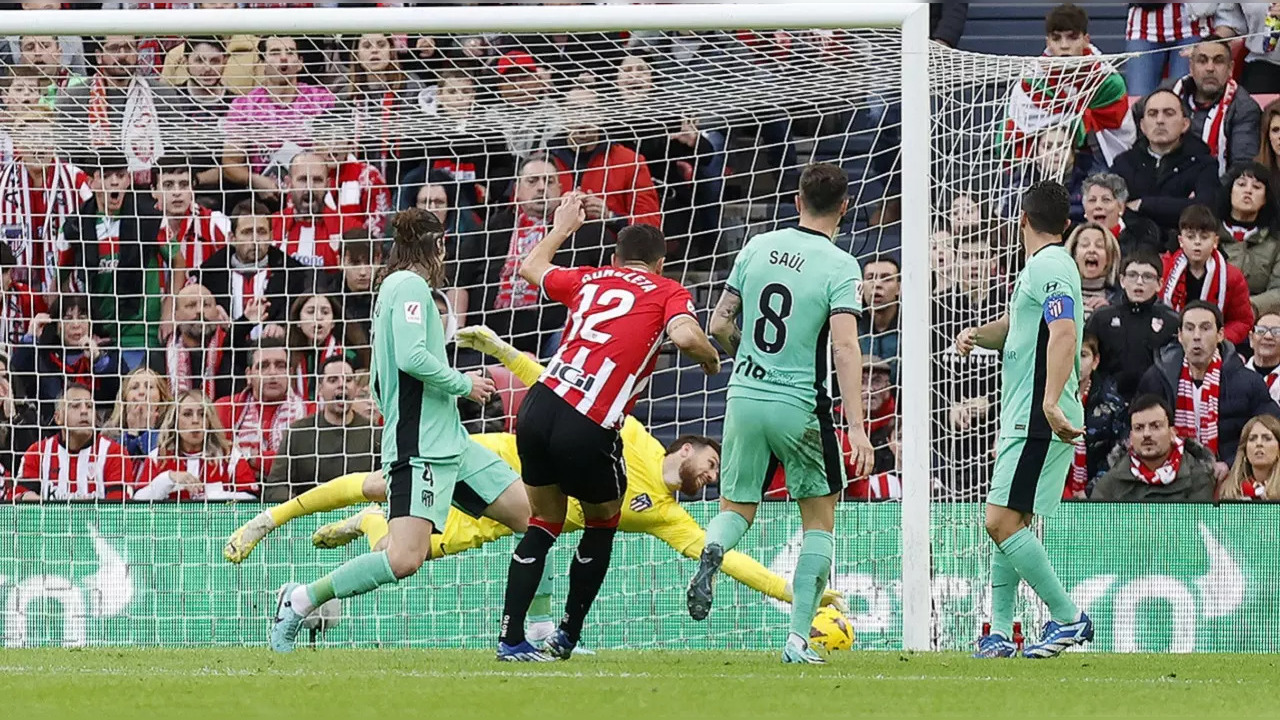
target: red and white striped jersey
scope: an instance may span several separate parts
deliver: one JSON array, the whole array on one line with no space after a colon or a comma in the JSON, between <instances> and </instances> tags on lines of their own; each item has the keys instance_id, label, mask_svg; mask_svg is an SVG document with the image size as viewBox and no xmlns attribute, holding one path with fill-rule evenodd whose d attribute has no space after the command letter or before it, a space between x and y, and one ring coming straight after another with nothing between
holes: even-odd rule
<instances>
[{"instance_id":1,"label":"red and white striped jersey","mask_svg":"<svg viewBox=\"0 0 1280 720\"><path fill-rule=\"evenodd\" d=\"M20 498L25 492L35 492L44 500L72 500L91 499L124 500L130 495L133 473L131 461L120 444L100 435L75 454L69 453L61 433L36 442L25 451L13 493L14 498Z\"/></svg>"},{"instance_id":2,"label":"red and white striped jersey","mask_svg":"<svg viewBox=\"0 0 1280 720\"><path fill-rule=\"evenodd\" d=\"M233 451L230 456L207 456L202 453L184 455L180 458L171 456L161 457L158 449L151 452L139 469L135 493L158 481L162 490L168 490L164 497L152 499L211 500L225 500L228 495L236 493L258 494L258 484L252 468ZM203 483L199 488L182 487L166 481L169 474L178 471L188 472Z\"/></svg>"},{"instance_id":3,"label":"red and white striped jersey","mask_svg":"<svg viewBox=\"0 0 1280 720\"><path fill-rule=\"evenodd\" d=\"M1191 38L1209 37L1213 29L1213 19L1212 14L1197 18L1188 3L1166 3L1158 8L1145 7L1140 4L1130 4L1126 28L1126 40L1146 40L1152 42L1173 42Z\"/></svg>"},{"instance_id":4,"label":"red and white striped jersey","mask_svg":"<svg viewBox=\"0 0 1280 720\"><path fill-rule=\"evenodd\" d=\"M177 230L171 230L169 220L164 220L157 235L157 243L174 245L184 260L188 269L199 268L211 256L226 245L231 235L231 221L223 213L206 208L197 204L193 204L192 211L187 217L179 220Z\"/></svg>"},{"instance_id":5,"label":"red and white striped jersey","mask_svg":"<svg viewBox=\"0 0 1280 720\"><path fill-rule=\"evenodd\" d=\"M668 322L680 315L695 315L690 292L673 280L641 270L613 267L551 268L539 283L548 297L571 308L572 313L559 349L539 380L589 418L607 428L620 428L652 371Z\"/></svg>"}]
</instances>

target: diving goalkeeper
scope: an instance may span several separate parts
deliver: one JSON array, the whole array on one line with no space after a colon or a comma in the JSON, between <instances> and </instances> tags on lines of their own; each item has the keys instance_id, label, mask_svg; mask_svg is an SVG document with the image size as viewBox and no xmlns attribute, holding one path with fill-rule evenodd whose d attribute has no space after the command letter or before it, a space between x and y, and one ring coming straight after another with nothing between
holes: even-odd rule
<instances>
[{"instance_id":1,"label":"diving goalkeeper","mask_svg":"<svg viewBox=\"0 0 1280 720\"><path fill-rule=\"evenodd\" d=\"M666 449L633 417L628 416L621 433L628 482L618 529L623 532L647 534L659 539L687 558L698 560L705 542L705 532L675 499L675 490L693 494L718 478L720 459L719 444L702 436L683 436ZM227 561L241 563L268 533L290 521L314 513L385 500L387 487L379 471L344 475L261 513L233 533L223 550ZM487 518L474 518L451 508L442 533L433 536L431 558L462 553L513 533L508 527ZM320 527L312 536L316 547L336 548L364 535L374 551L382 546L388 530L385 518L378 506L369 506L354 516ZM456 339L460 346L475 349L499 360L528 386L544 371L541 365L497 337L490 329L480 326L460 330ZM725 574L774 599L791 602L793 592L788 582L745 554L729 551L721 568ZM548 583L542 584L531 608L529 637L535 642L554 632ZM497 454L519 472L520 463L514 434L473 434L472 439ZM564 531L581 530L583 521L581 509L571 499ZM834 606L843 613L848 610L841 592L825 590L820 604Z\"/></svg>"}]
</instances>

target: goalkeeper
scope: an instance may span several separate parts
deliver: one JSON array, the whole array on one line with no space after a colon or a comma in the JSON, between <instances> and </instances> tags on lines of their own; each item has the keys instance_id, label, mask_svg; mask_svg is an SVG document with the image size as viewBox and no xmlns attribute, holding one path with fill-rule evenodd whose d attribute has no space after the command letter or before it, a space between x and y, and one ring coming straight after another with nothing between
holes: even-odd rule
<instances>
[{"instance_id":1,"label":"goalkeeper","mask_svg":"<svg viewBox=\"0 0 1280 720\"><path fill-rule=\"evenodd\" d=\"M705 532L674 498L676 489L693 494L718 477L720 458L718 443L708 438L684 435L666 450L634 417L627 417L621 433L628 482L618 530L655 536L689 559L699 559L705 540ZM261 513L233 533L223 550L227 561L241 563L266 535L289 521L315 513L386 499L386 486L380 472L344 475ZM449 511L442 534L433 535L431 558L462 553L513 533L509 528L488 518L473 518L454 508ZM364 535L374 551L382 546L387 532L387 522L378 506L370 506L349 518L320 527L312 536L316 547L336 548ZM461 347L472 348L498 359L526 385L533 385L544 367L497 337L490 329L480 326L462 329L456 338ZM743 553L728 552L721 568L725 574L774 599L792 601L791 584ZM544 578L530 611L530 640L538 640L553 632L549 583ZM520 465L514 434L473 434L472 439L497 454L519 472ZM571 499L565 531L582 529L582 510ZM848 608L841 593L827 589L820 602L847 613Z\"/></svg>"}]
</instances>

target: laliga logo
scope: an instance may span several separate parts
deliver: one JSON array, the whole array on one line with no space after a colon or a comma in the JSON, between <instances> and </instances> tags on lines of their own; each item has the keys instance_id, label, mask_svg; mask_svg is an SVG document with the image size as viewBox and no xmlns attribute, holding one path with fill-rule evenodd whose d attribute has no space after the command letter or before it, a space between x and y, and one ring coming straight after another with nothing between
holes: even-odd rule
<instances>
[{"instance_id":1,"label":"laliga logo","mask_svg":"<svg viewBox=\"0 0 1280 720\"><path fill-rule=\"evenodd\" d=\"M3 606L4 644L8 647L22 647L27 644L28 622L27 608L32 604L48 600L56 601L62 610L62 645L68 647L84 646L87 641L86 619L91 618L107 618L121 615L133 598L134 590L128 568L120 554L100 536L94 527L88 526L98 563L97 571L82 579L80 587L69 577L54 575L37 575L18 581L9 589ZM0 574L0 591L10 579Z\"/></svg>"},{"instance_id":2,"label":"laliga logo","mask_svg":"<svg viewBox=\"0 0 1280 720\"><path fill-rule=\"evenodd\" d=\"M1153 605L1167 605L1171 631L1168 652L1189 653L1195 650L1197 621L1230 616L1243 604L1246 580L1237 562L1203 523L1199 529L1208 561L1208 569L1202 576L1186 581L1163 574L1143 575L1121 584L1117 575L1103 574L1085 578L1071 590L1071 597L1083 611L1106 610L1104 599L1110 597L1112 625L1109 635L1115 652L1153 651L1139 646L1139 609ZM829 586L844 593L852 608L850 620L859 633L873 634L891 631L896 614L900 615L901 583L897 578L885 581L870 572L832 575ZM980 578L946 575L934 575L931 589L933 608L971 608L987 616L990 610L985 567ZM770 571L790 580L797 562L804 531L798 529L769 565ZM1038 601L1028 588L1022 587L1022 597L1034 606ZM781 612L789 612L789 606L779 601L770 600ZM946 623L935 611L935 623ZM938 628L944 636L947 628Z\"/></svg>"}]
</instances>

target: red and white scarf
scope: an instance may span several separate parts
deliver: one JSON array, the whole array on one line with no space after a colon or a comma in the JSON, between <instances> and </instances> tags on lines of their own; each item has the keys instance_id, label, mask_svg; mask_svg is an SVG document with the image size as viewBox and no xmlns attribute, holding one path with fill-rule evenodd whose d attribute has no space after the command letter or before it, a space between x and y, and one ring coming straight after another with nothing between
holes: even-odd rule
<instances>
[{"instance_id":1,"label":"red and white scarf","mask_svg":"<svg viewBox=\"0 0 1280 720\"><path fill-rule=\"evenodd\" d=\"M494 303L494 309L522 308L537 305L539 298L538 290L519 276L518 269L519 264L532 248L545 237L550 228L546 222L529 215L517 207L506 260L500 272L500 287Z\"/></svg>"},{"instance_id":2,"label":"red and white scarf","mask_svg":"<svg viewBox=\"0 0 1280 720\"><path fill-rule=\"evenodd\" d=\"M303 354L295 367L296 375L294 383L296 393L301 397L309 400L314 399L313 390L311 386L312 379L319 373L325 362L332 358L344 357L345 350L338 342L336 337L331 334L323 347L316 351ZM314 367L309 367L308 356L314 359Z\"/></svg>"},{"instance_id":3,"label":"red and white scarf","mask_svg":"<svg viewBox=\"0 0 1280 720\"><path fill-rule=\"evenodd\" d=\"M1174 426L1178 437L1194 439L1216 457L1218 453L1218 420L1221 371L1223 362L1221 352L1216 351L1199 386L1193 382L1187 360L1183 362L1177 388ZM1197 418L1197 404L1200 412Z\"/></svg>"},{"instance_id":4,"label":"red and white scarf","mask_svg":"<svg viewBox=\"0 0 1280 720\"><path fill-rule=\"evenodd\" d=\"M1206 263L1206 276L1199 299L1214 303L1221 309L1225 309L1227 286L1227 262L1220 251L1216 250ZM1161 291L1161 299L1175 311L1180 312L1187 302L1185 276L1189 266L1189 261L1184 253L1180 249L1175 256L1174 263L1167 276Z\"/></svg>"},{"instance_id":5,"label":"red and white scarf","mask_svg":"<svg viewBox=\"0 0 1280 720\"><path fill-rule=\"evenodd\" d=\"M182 344L180 332L174 332L165 350L166 368L169 381L175 395L194 387L198 378L204 396L211 400L216 399L216 385L217 377L227 345L227 333L221 328L217 328L211 335L203 350L203 367L200 375L195 375L192 371L191 355L193 351Z\"/></svg>"},{"instance_id":6,"label":"red and white scarf","mask_svg":"<svg viewBox=\"0 0 1280 720\"><path fill-rule=\"evenodd\" d=\"M1086 491L1088 480L1087 455L1087 448L1083 434L1075 439L1073 458L1067 485L1064 492L1064 499L1073 497L1078 492ZM1081 404L1087 406L1088 392L1081 392Z\"/></svg>"},{"instance_id":7,"label":"red and white scarf","mask_svg":"<svg viewBox=\"0 0 1280 720\"><path fill-rule=\"evenodd\" d=\"M392 210L392 193L382 173L371 164L359 161L354 155L349 155L330 175L331 186L337 189L336 205L338 214L342 217L344 230L356 226L363 226L375 237L384 237Z\"/></svg>"},{"instance_id":8,"label":"red and white scarf","mask_svg":"<svg viewBox=\"0 0 1280 720\"><path fill-rule=\"evenodd\" d=\"M331 193L326 193L320 216L314 217L298 214L291 201L273 219L273 232L278 248L286 255L309 267L334 268L340 265L342 235L344 231L358 225L345 224Z\"/></svg>"},{"instance_id":9,"label":"red and white scarf","mask_svg":"<svg viewBox=\"0 0 1280 720\"><path fill-rule=\"evenodd\" d=\"M1265 483L1259 482L1251 478L1246 478L1241 483L1241 494L1244 499L1253 500L1267 500L1267 489Z\"/></svg>"},{"instance_id":10,"label":"red and white scarf","mask_svg":"<svg viewBox=\"0 0 1280 720\"><path fill-rule=\"evenodd\" d=\"M90 99L88 109L89 133L90 144L94 147L119 147L128 160L130 170L135 175L148 172L164 154L164 150L154 98L154 91L146 80L136 76L132 78L126 91L127 95L118 137L112 123L106 85L101 75L97 75L90 81Z\"/></svg>"},{"instance_id":11,"label":"red and white scarf","mask_svg":"<svg viewBox=\"0 0 1280 720\"><path fill-rule=\"evenodd\" d=\"M1226 172L1227 138L1228 129L1226 119L1229 108L1238 90L1238 82L1229 78L1225 84L1222 97L1210 108L1202 129L1201 137L1208 145L1212 153L1218 161L1220 176ZM1190 75L1179 79L1172 88L1174 93L1194 106L1194 93L1190 92L1188 80Z\"/></svg>"},{"instance_id":12,"label":"red and white scarf","mask_svg":"<svg viewBox=\"0 0 1280 720\"><path fill-rule=\"evenodd\" d=\"M1259 232L1259 228L1257 225L1249 225L1249 226L1234 224L1229 220L1223 222L1223 227L1236 242L1245 242Z\"/></svg>"},{"instance_id":13,"label":"red and white scarf","mask_svg":"<svg viewBox=\"0 0 1280 720\"><path fill-rule=\"evenodd\" d=\"M161 245L175 245L185 261L187 269L197 269L211 256L226 245L231 233L231 225L229 219L223 214L193 203L191 212L178 222L178 230L172 230L169 218L164 219L157 235L157 243Z\"/></svg>"},{"instance_id":14,"label":"red and white scarf","mask_svg":"<svg viewBox=\"0 0 1280 720\"><path fill-rule=\"evenodd\" d=\"M1136 479L1148 485L1169 485L1175 480L1183 458L1184 442L1181 438L1175 438L1166 461L1160 467L1153 470L1147 468L1131 449L1129 455L1131 472Z\"/></svg>"},{"instance_id":15,"label":"red and white scarf","mask_svg":"<svg viewBox=\"0 0 1280 720\"><path fill-rule=\"evenodd\" d=\"M1123 232L1126 227L1125 223L1122 216L1118 220L1116 225L1110 228L1113 236L1119 238Z\"/></svg>"},{"instance_id":16,"label":"red and white scarf","mask_svg":"<svg viewBox=\"0 0 1280 720\"><path fill-rule=\"evenodd\" d=\"M244 450L249 457L259 457L277 450L284 432L292 423L306 416L309 412L308 403L300 396L292 392L280 403L276 405L274 415L264 423L264 405L255 398L249 389L232 397L232 432L236 446Z\"/></svg>"},{"instance_id":17,"label":"red and white scarf","mask_svg":"<svg viewBox=\"0 0 1280 720\"><path fill-rule=\"evenodd\" d=\"M40 461L39 478L42 482L42 499L70 500L77 499L106 499L108 494L105 478L105 466L109 457L112 441L99 435L72 457L62 439L62 434L49 437L40 443L39 457Z\"/></svg>"},{"instance_id":18,"label":"red and white scarf","mask_svg":"<svg viewBox=\"0 0 1280 720\"><path fill-rule=\"evenodd\" d=\"M70 248L63 235L64 225L93 194L88 176L75 166L56 158L46 171L46 189L35 188L36 198L33 204L31 177L24 162L17 160L0 169L0 229L13 250L17 260L14 280L27 284L38 293L52 292L57 286L58 268L66 259Z\"/></svg>"},{"instance_id":19,"label":"red and white scarf","mask_svg":"<svg viewBox=\"0 0 1280 720\"><path fill-rule=\"evenodd\" d=\"M1280 367L1276 367L1264 375L1263 378L1270 395L1277 403L1280 403L1280 382L1276 382L1280 377ZM1250 359L1246 364L1247 368L1261 374L1255 362L1256 357Z\"/></svg>"},{"instance_id":20,"label":"red and white scarf","mask_svg":"<svg viewBox=\"0 0 1280 720\"><path fill-rule=\"evenodd\" d=\"M255 298L259 298L264 296L269 282L270 270L265 267L259 268L255 266L241 268L233 268L230 273L229 281L231 294L230 303L230 316L237 320L243 317L247 302Z\"/></svg>"}]
</instances>

